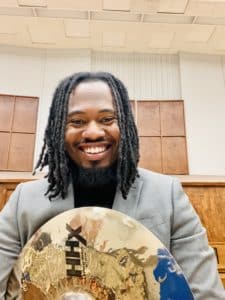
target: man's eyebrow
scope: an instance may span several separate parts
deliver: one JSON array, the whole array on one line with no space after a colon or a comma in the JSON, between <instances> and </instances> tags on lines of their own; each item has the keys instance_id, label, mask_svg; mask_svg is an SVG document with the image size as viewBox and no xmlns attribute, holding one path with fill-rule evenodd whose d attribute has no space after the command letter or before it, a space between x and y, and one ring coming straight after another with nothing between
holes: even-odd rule
<instances>
[{"instance_id":1,"label":"man's eyebrow","mask_svg":"<svg viewBox=\"0 0 225 300\"><path fill-rule=\"evenodd\" d=\"M113 109L105 109L101 110L98 112L103 113L104 112L115 113L115 110Z\"/></svg>"},{"instance_id":2,"label":"man's eyebrow","mask_svg":"<svg viewBox=\"0 0 225 300\"><path fill-rule=\"evenodd\" d=\"M69 111L68 116L70 116L78 114L85 114L85 112L83 111L78 110L74 110L70 112Z\"/></svg>"}]
</instances>

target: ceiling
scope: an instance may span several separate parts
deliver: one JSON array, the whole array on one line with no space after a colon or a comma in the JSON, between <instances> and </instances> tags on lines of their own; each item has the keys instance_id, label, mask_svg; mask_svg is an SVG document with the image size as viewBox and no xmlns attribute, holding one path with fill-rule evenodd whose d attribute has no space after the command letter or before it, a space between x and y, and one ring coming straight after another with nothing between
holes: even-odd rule
<instances>
[{"instance_id":1,"label":"ceiling","mask_svg":"<svg viewBox=\"0 0 225 300\"><path fill-rule=\"evenodd\" d=\"M181 51L188 52L219 54L225 54L225 0L108 0L0 0L0 45L37 48L68 49L93 49L99 51L135 52L156 53L177 53Z\"/></svg>"}]
</instances>

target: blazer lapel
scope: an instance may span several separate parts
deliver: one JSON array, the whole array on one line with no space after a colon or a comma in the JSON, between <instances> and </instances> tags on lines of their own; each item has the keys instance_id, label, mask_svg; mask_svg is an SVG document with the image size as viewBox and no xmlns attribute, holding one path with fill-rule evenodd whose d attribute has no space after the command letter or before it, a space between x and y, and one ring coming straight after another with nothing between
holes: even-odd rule
<instances>
[{"instance_id":1,"label":"blazer lapel","mask_svg":"<svg viewBox=\"0 0 225 300\"><path fill-rule=\"evenodd\" d=\"M131 187L127 197L127 199L125 199L123 198L120 190L118 188L117 190L112 208L115 210L119 211L133 218L135 218L138 204L143 183L143 182L138 176L135 181Z\"/></svg>"},{"instance_id":2,"label":"blazer lapel","mask_svg":"<svg viewBox=\"0 0 225 300\"><path fill-rule=\"evenodd\" d=\"M68 191L67 195L64 200L63 198L62 200L61 195L59 195L52 200L51 203L52 206L55 211L57 211L57 213L60 213L67 210L75 208L74 207L74 199L73 186L71 182L70 182L68 187Z\"/></svg>"}]
</instances>

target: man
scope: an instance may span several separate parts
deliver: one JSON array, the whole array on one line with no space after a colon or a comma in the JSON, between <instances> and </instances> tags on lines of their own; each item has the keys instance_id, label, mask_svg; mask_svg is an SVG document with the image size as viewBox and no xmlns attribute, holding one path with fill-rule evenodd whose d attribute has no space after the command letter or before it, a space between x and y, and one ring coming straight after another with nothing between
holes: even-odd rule
<instances>
[{"instance_id":1,"label":"man","mask_svg":"<svg viewBox=\"0 0 225 300\"><path fill-rule=\"evenodd\" d=\"M101 206L116 209L138 220L153 232L163 243L167 247L178 262L187 278L196 300L225 299L225 294L217 272L217 265L213 251L208 245L205 230L200 223L199 219L184 193L177 179L137 168L139 156L139 146L137 132L133 118L126 89L121 81L109 73L77 73L63 80L59 85L54 94L44 139L44 145L36 168L48 166L48 180L44 179L19 185L0 215L0 299L4 299L8 276L18 255L25 244L34 232L49 219L62 212L75 207L88 206Z\"/></svg>"}]
</instances>

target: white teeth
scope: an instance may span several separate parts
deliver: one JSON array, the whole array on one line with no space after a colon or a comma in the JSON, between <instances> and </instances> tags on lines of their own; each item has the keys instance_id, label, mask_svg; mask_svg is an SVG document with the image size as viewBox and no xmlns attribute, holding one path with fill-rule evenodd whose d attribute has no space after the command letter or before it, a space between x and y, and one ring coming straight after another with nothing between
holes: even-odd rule
<instances>
[{"instance_id":1,"label":"white teeth","mask_svg":"<svg viewBox=\"0 0 225 300\"><path fill-rule=\"evenodd\" d=\"M87 153L93 154L100 153L106 150L106 147L88 147L90 148L86 148L83 150Z\"/></svg>"}]
</instances>

